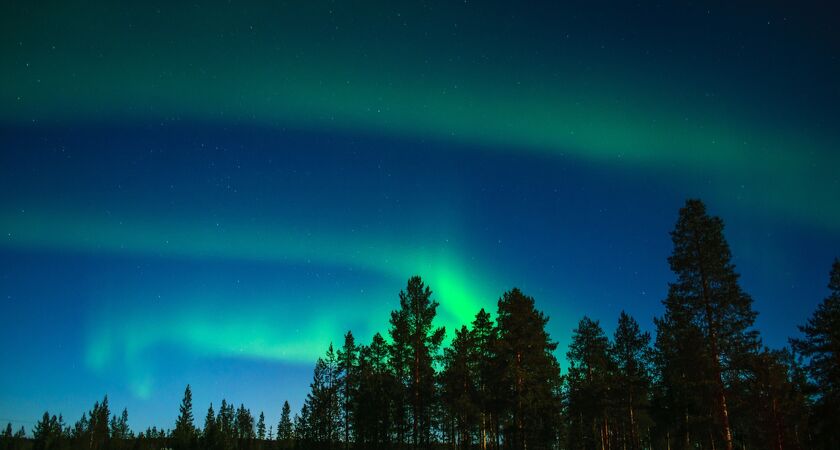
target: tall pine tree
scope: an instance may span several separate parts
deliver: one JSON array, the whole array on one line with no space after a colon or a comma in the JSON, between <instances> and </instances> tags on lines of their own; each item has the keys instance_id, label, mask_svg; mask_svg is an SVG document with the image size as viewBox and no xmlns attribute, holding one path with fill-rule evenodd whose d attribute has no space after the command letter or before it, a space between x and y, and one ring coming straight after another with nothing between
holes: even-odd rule
<instances>
[{"instance_id":1,"label":"tall pine tree","mask_svg":"<svg viewBox=\"0 0 840 450\"><path fill-rule=\"evenodd\" d=\"M392 312L391 321L391 334L395 355L400 355L392 362L399 365L395 370L405 387L405 398L408 409L412 449L429 448L431 435L433 403L435 399L435 372L433 363L438 354L445 332L444 327L434 328L433 321L437 311L438 303L431 298L432 292L423 282L418 275L408 279L406 290L400 292L400 309Z\"/></svg>"},{"instance_id":2,"label":"tall pine tree","mask_svg":"<svg viewBox=\"0 0 840 450\"><path fill-rule=\"evenodd\" d=\"M506 447L524 449L544 449L555 445L558 438L558 429L560 406L560 373L559 364L553 353L557 346L545 329L548 319L543 313L535 309L533 298L526 296L517 288L503 294L498 303L497 321L498 333L496 353L499 375L498 393L506 410L506 416L503 420Z\"/></svg>"},{"instance_id":3,"label":"tall pine tree","mask_svg":"<svg viewBox=\"0 0 840 450\"><path fill-rule=\"evenodd\" d=\"M610 346L608 339L598 321L583 317L579 323L573 334L567 357L569 363L568 386L569 415L571 422L569 437L569 445L573 448L592 450L597 449L605 449L609 447L611 423L609 419L609 406L613 367L608 353Z\"/></svg>"},{"instance_id":4,"label":"tall pine tree","mask_svg":"<svg viewBox=\"0 0 840 450\"><path fill-rule=\"evenodd\" d=\"M352 418L354 398L358 389L357 384L358 348L355 343L355 339L352 332L348 331L344 337L344 343L337 356L338 360L338 379L341 414L340 423L340 428L345 449L349 448L353 440L353 418Z\"/></svg>"},{"instance_id":5,"label":"tall pine tree","mask_svg":"<svg viewBox=\"0 0 840 450\"><path fill-rule=\"evenodd\" d=\"M668 295L664 302L667 314L671 313L682 317L686 322L695 325L701 333L705 352L700 354L708 358L709 376L708 382L712 388L713 398L710 407L715 411L719 425L719 434L726 450L733 450L733 437L727 400L727 379L738 377L745 368L746 355L758 349L757 333L751 329L756 316L752 306L752 299L739 287L737 274L731 260L731 252L723 234L723 223L720 218L707 215L704 203L698 200L688 200L680 211L676 226L671 235L674 247L668 262L677 279L669 285Z\"/></svg>"},{"instance_id":6,"label":"tall pine tree","mask_svg":"<svg viewBox=\"0 0 840 450\"><path fill-rule=\"evenodd\" d=\"M614 336L613 343L610 349L610 354L615 372L613 379L613 390L616 394L615 406L618 411L616 420L619 431L619 440L623 449L636 450L642 448L642 432L652 424L648 413L651 381L652 351L650 347L651 338L649 333L641 331L637 322L622 310Z\"/></svg>"}]
</instances>

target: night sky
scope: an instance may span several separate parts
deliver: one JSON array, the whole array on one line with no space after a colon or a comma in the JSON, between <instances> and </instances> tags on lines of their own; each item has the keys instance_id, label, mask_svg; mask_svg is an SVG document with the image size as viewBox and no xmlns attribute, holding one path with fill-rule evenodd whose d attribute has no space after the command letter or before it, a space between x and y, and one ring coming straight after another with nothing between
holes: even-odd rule
<instances>
[{"instance_id":1,"label":"night sky","mask_svg":"<svg viewBox=\"0 0 840 450\"><path fill-rule=\"evenodd\" d=\"M744 288L753 296L765 345L782 347L825 295L830 262L840 254L840 47L835 10L800 2L786 6L642 2L625 8L596 2L411 2L268 2L258 5L97 2L6 2L0 7L0 419L30 428L46 408L72 422L107 392L114 409L128 408L131 427L173 426L185 384L192 384L197 418L224 397L276 422L284 399L297 409L306 393L315 359L350 328L364 344L386 324L409 275L421 274L441 304L439 322L451 331L484 307L493 310L502 291L519 286L551 317L549 329L564 356L572 328L584 313L602 322L610 333L621 309L631 313L650 331L672 278L666 260L678 209L688 197L703 198L712 214L722 216Z\"/></svg>"}]
</instances>

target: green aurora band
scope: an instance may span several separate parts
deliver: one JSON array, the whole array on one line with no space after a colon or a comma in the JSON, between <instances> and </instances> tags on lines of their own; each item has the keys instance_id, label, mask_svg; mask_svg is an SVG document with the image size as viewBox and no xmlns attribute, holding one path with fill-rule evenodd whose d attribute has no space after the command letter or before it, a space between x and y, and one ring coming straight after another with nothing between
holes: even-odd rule
<instances>
[{"instance_id":1,"label":"green aurora band","mask_svg":"<svg viewBox=\"0 0 840 450\"><path fill-rule=\"evenodd\" d=\"M370 271L394 282L397 287L410 274L421 273L441 303L439 323L450 329L470 322L481 306L493 311L492 302L500 293L482 290L491 272L478 269L475 262L464 259L459 249L433 245L412 247L375 238L303 233L289 225L263 226L193 222L149 222L91 215L77 216L53 213L19 212L0 216L8 234L2 245L8 248L34 249L206 260L239 260L300 265L311 264ZM94 312L89 325L86 361L91 369L102 372L117 362L127 370L134 393L143 398L151 394L153 375L143 361L143 353L161 345L187 349L191 354L212 357L254 358L308 364L323 353L327 342L338 342L343 332L341 323L365 323L369 329L381 329L387 322L389 308L397 308L395 291L380 303L388 308L360 308L352 302L330 302L330 314L298 317L289 313L288 307L303 301L298 298L236 300L260 306L262 314L232 312L220 317L215 306L230 299L215 298L212 292L192 293L193 298L147 308L144 302L129 301L119 312L106 305ZM125 293L107 293L112 296L125 296ZM112 317L124 318L115 322Z\"/></svg>"},{"instance_id":2,"label":"green aurora band","mask_svg":"<svg viewBox=\"0 0 840 450\"><path fill-rule=\"evenodd\" d=\"M306 4L289 9L260 4L247 12L228 6L211 13L205 9L164 5L132 9L136 21L126 22L117 6L99 5L94 11L57 4L51 14L36 16L23 8L9 11L10 17L23 16L10 27L2 48L4 68L0 78L0 121L10 123L133 120L194 120L322 130L352 130L479 145L487 150L568 157L654 176L703 179L717 191L715 201L733 203L746 197L770 215L792 217L804 224L830 229L840 225L840 209L827 210L819 205L834 203L838 189L831 171L840 164L837 133L798 123L773 123L758 97L753 106L716 83L722 92L712 100L687 86L711 83L691 74L692 67L636 68L619 53L605 61L577 54L557 43L556 58L544 60L524 59L516 45L487 49L482 42L482 34L464 36L456 46L445 32L431 33L391 22L389 14L401 15L398 8L384 4L364 6ZM430 27L444 20L431 11L405 11L428 21ZM51 41L28 24L33 21L50 30ZM494 61L477 58L493 49ZM461 55L474 55L478 62L464 61ZM383 41L379 33L399 37ZM584 60L587 70L572 64ZM360 14L371 22L356 23ZM824 164L813 163L817 154Z\"/></svg>"}]
</instances>

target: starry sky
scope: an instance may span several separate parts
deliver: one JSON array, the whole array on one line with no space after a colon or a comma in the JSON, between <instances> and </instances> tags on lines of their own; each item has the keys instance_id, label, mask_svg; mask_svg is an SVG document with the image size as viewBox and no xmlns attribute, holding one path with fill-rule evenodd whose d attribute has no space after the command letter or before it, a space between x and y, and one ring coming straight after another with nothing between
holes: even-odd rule
<instances>
[{"instance_id":1,"label":"starry sky","mask_svg":"<svg viewBox=\"0 0 840 450\"><path fill-rule=\"evenodd\" d=\"M172 426L184 386L192 383L197 417L222 398L261 411L275 425L285 398L297 409L305 395L315 358L351 328L363 343L386 326L408 276L422 275L441 304L438 320L451 331L483 307L493 310L502 291L519 286L551 317L549 329L563 356L575 323L586 313L612 330L620 310L627 310L649 330L671 279L666 260L677 212L686 198L700 197L723 219L744 288L754 297L765 344L782 347L825 295L830 261L840 253L840 59L840 39L826 5L805 3L743 7L727 2L643 2L622 6L597 2L385 2L267 2L251 4L146 2L9 2L0 4L0 398L0 420L30 427L46 408L73 421L107 392L114 408L128 407L131 427Z\"/></svg>"}]
</instances>

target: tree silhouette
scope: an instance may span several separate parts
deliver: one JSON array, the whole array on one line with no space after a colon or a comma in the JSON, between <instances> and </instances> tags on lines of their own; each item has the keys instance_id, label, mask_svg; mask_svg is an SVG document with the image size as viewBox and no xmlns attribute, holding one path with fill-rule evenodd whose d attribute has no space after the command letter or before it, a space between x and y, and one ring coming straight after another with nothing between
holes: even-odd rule
<instances>
[{"instance_id":1,"label":"tree silhouette","mask_svg":"<svg viewBox=\"0 0 840 450\"><path fill-rule=\"evenodd\" d=\"M280 445L288 445L293 438L293 432L294 432L290 406L287 400L284 403L281 412L281 416L277 428L277 439L283 443Z\"/></svg>"},{"instance_id":2,"label":"tree silhouette","mask_svg":"<svg viewBox=\"0 0 840 450\"><path fill-rule=\"evenodd\" d=\"M218 448L218 427L215 414L212 403L211 403L208 408L205 418L204 426L201 437L202 441L202 448L209 450L213 450Z\"/></svg>"},{"instance_id":3,"label":"tree silhouette","mask_svg":"<svg viewBox=\"0 0 840 450\"><path fill-rule=\"evenodd\" d=\"M829 295L818 305L817 309L804 325L798 328L804 337L790 340L793 348L807 358L805 368L814 385L815 399L813 420L818 440L815 444L823 448L840 448L840 259L835 259L829 277Z\"/></svg>"},{"instance_id":4,"label":"tree silhouette","mask_svg":"<svg viewBox=\"0 0 840 450\"><path fill-rule=\"evenodd\" d=\"M192 408L192 395L190 385L186 385L183 398L179 410L179 415L176 420L175 427L173 431L173 443L176 450L188 450L194 448L196 437L196 429L194 423L194 418Z\"/></svg>"},{"instance_id":5,"label":"tree silhouette","mask_svg":"<svg viewBox=\"0 0 840 450\"><path fill-rule=\"evenodd\" d=\"M257 424L257 431L256 438L262 442L266 437L265 419L264 414L261 410Z\"/></svg>"},{"instance_id":6,"label":"tree silhouette","mask_svg":"<svg viewBox=\"0 0 840 450\"><path fill-rule=\"evenodd\" d=\"M191 387L187 384L173 432L152 426L134 436L129 427L127 410L112 416L107 395L71 427L65 427L62 416L44 413L27 439L23 428L14 434L11 422L0 435L0 450L158 450L162 448L221 450L415 449L424 448L539 450L551 448L613 450L721 448L832 449L840 447L840 260L833 261L828 294L787 349L761 348L750 297L740 289L720 218L709 216L700 200L688 200L682 209L671 237L674 247L668 262L676 277L663 303L665 312L652 320L656 330L655 344L634 318L622 311L611 340L597 321L584 316L576 326L566 355L570 366L567 375L561 378L556 344L545 330L549 319L536 308L534 299L515 288L500 296L494 324L489 313L482 308L471 323L456 329L450 345L441 349L445 330L434 325L438 304L420 277L412 277L399 295L399 308L390 313L388 340L379 332L364 346L348 331L338 352L331 343L323 357L317 359L307 397L294 419L288 401L284 401L273 444L274 427L269 427L267 443L265 417L261 411L256 423L249 409L222 400L217 414L210 403L200 435L194 424Z\"/></svg>"},{"instance_id":7,"label":"tree silhouette","mask_svg":"<svg viewBox=\"0 0 840 450\"><path fill-rule=\"evenodd\" d=\"M667 262L678 279L669 285L668 297L664 301L667 313L685 316L677 324L691 324L701 331L705 351L701 356L708 359L708 378L713 394L712 405L716 411L721 436L725 450L733 450L733 441L727 399L727 388L724 379L739 377L738 372L744 370L745 355L757 349L757 333L751 330L756 314L752 308L752 299L740 288L728 245L723 235L723 223L721 219L707 215L705 206L700 200L688 200L680 212L676 226L671 235L674 249Z\"/></svg>"},{"instance_id":8,"label":"tree silhouette","mask_svg":"<svg viewBox=\"0 0 840 450\"><path fill-rule=\"evenodd\" d=\"M649 413L652 364L652 350L650 346L651 337L649 333L641 332L639 325L631 316L622 311L615 331L610 353L614 370L612 389L615 393L614 405L618 413L614 421L619 429L619 443L621 448L633 450L642 448L643 437L641 431L652 425Z\"/></svg>"},{"instance_id":9,"label":"tree silhouette","mask_svg":"<svg viewBox=\"0 0 840 450\"><path fill-rule=\"evenodd\" d=\"M568 386L570 429L570 447L584 449L603 449L609 447L610 428L611 424L608 413L614 367L609 355L610 344L599 323L584 316L580 321L573 334L567 357L569 363Z\"/></svg>"},{"instance_id":10,"label":"tree silhouette","mask_svg":"<svg viewBox=\"0 0 840 450\"><path fill-rule=\"evenodd\" d=\"M433 328L433 320L436 315L438 303L431 299L432 292L423 282L418 275L408 279L407 288L399 293L400 309L391 313L392 362L395 374L404 387L404 404L408 406L409 422L412 448L427 448L430 444L432 420L431 416L435 394L435 371L433 367L434 360L438 354L445 332L443 327Z\"/></svg>"},{"instance_id":11,"label":"tree silhouette","mask_svg":"<svg viewBox=\"0 0 840 450\"><path fill-rule=\"evenodd\" d=\"M351 444L353 436L353 420L352 416L354 399L358 388L357 383L358 349L355 343L355 339L352 332L348 331L344 337L344 343L337 356L338 362L338 379L341 414L339 427L342 435L345 450L349 448Z\"/></svg>"},{"instance_id":12,"label":"tree silhouette","mask_svg":"<svg viewBox=\"0 0 840 450\"><path fill-rule=\"evenodd\" d=\"M534 299L525 295L518 289L514 288L499 299L497 317L498 336L496 354L500 382L497 388L504 410L502 421L505 445L520 448L538 449L547 448L555 444L558 437L558 427L560 408L560 373L559 364L554 355L557 343L553 342L545 329L548 319L543 313L535 309Z\"/></svg>"},{"instance_id":13,"label":"tree silhouette","mask_svg":"<svg viewBox=\"0 0 840 450\"><path fill-rule=\"evenodd\" d=\"M495 350L497 343L497 331L489 314L482 308L476 315L472 323L471 338L473 347L472 352L476 367L474 372L476 386L475 401L478 410L479 442L481 450L486 450L490 442L495 449L498 445L498 411L497 404L498 400L494 394L494 389L498 383L497 368L497 362Z\"/></svg>"},{"instance_id":14,"label":"tree silhouette","mask_svg":"<svg viewBox=\"0 0 840 450\"><path fill-rule=\"evenodd\" d=\"M441 394L449 424L448 434L454 447L467 449L472 446L474 433L478 425L478 417L479 413L477 380L477 362L475 357L473 337L465 325L455 332L455 336L450 346L444 350L444 368L441 374Z\"/></svg>"}]
</instances>

